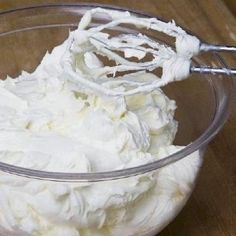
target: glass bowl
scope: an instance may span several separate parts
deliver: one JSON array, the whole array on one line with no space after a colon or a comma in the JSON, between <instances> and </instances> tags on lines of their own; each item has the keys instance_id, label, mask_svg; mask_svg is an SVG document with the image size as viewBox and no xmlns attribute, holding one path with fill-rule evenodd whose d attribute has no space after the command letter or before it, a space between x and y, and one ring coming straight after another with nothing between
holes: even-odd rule
<instances>
[{"instance_id":1,"label":"glass bowl","mask_svg":"<svg viewBox=\"0 0 236 236\"><path fill-rule=\"evenodd\" d=\"M65 235L69 236L108 235L154 235L162 230L178 213L182 209L192 192L200 166L196 166L196 172L189 180L186 193L183 197L179 192L174 200L179 203L172 206L170 201L160 197L165 186L157 186L155 179L163 173L167 173L173 168L178 168L178 163L185 162L187 167L188 160L198 157L202 159L207 144L217 133L221 129L229 114L232 82L227 76L217 76L195 74L191 75L191 79L170 84L163 89L169 98L176 100L178 106L175 117L179 124L175 145L187 146L179 151L152 163L127 169L117 170L108 172L82 173L49 172L24 168L0 162L0 235ZM67 37L70 29L75 29L81 17L87 10L101 5L82 4L70 5L45 5L11 10L0 13L0 48L1 52L0 63L0 78L4 79L8 75L16 78L22 71L33 72L47 51L64 41ZM216 54L208 53L194 58L194 64L210 65L225 67L223 60ZM138 30L154 39L173 46L173 41L165 35L141 29ZM123 25L110 31L115 32L137 32L131 25ZM101 6L108 9L127 10L138 16L150 17L150 15L140 12L109 6ZM108 20L104 15L96 15L94 24L104 23ZM151 187L145 190L145 183L153 185L153 180L156 187ZM181 177L176 176L175 183L180 185ZM133 194L126 194L124 187L128 189ZM89 204L91 212L86 211ZM114 196L116 196L116 204L114 204ZM90 205L94 205L93 210Z\"/></svg>"}]
</instances>

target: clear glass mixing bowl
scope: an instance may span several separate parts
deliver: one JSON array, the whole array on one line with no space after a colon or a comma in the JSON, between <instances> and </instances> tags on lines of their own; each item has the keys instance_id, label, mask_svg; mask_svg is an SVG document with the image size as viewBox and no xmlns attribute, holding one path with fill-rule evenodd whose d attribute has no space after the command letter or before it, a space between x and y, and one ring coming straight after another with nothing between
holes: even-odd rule
<instances>
[{"instance_id":1,"label":"clear glass mixing bowl","mask_svg":"<svg viewBox=\"0 0 236 236\"><path fill-rule=\"evenodd\" d=\"M96 210L96 219L90 219L89 223L81 217L82 212L86 209L87 199L83 199L78 189L85 189L93 186L101 191L95 192L94 201L98 201L103 192L119 189L120 184L126 184L141 178L145 181L145 176L152 174L157 174L164 169L174 165L181 159L192 158L191 154L199 152L199 156L203 157L206 146L222 127L229 113L232 82L229 77L223 76L218 77L195 74L190 79L168 85L164 89L167 96L175 100L178 107L175 118L180 123L175 143L177 145L188 145L180 151L155 162L133 168L101 173L66 173L48 172L18 167L0 162L0 197L1 201L0 208L0 222L1 226L0 235L78 235L82 236L93 235L154 235L164 228L179 212L188 198L190 193L175 210L174 214L164 219L160 213L145 216L145 221L133 220L129 219L148 213L148 208L155 206L156 196L152 194L143 196L137 199L131 204L127 198L127 204L119 209L109 211L109 207L105 212L101 209ZM69 29L75 29L81 17L85 11L94 7L94 5L80 4L78 5L52 5L31 7L22 9L16 9L0 13L0 78L3 79L8 75L15 77L20 74L22 70L33 72L46 52L65 40L68 35ZM55 199L51 202L45 199L45 204L41 204L46 208L51 206L57 208L54 212L49 210L43 220L39 217L41 209L28 204L31 200L44 202L43 195L39 197L41 189L47 185ZM194 58L194 63L224 67L224 61L216 54L207 53ZM139 32L144 33L156 40L173 45L173 41L165 35L139 28ZM135 32L136 29L129 25L123 25L110 31L114 32ZM64 218L62 213L56 220L53 217L57 211L61 213L66 208L68 212L74 212L73 217ZM64 195L71 193L73 187L75 196L75 200L68 203L63 203ZM95 17L95 24L103 23L108 20L103 14ZM147 14L131 11L134 15L151 17ZM78 225L79 231L71 231L71 225ZM31 208L31 217L22 210ZM52 229L51 224L57 224L57 229ZM127 224L116 222L121 218ZM113 8L123 11L123 9L105 6L109 9ZM39 232L37 224L44 230ZM162 211L166 211L165 204ZM78 210L78 217L74 216ZM8 199L3 200L6 195ZM125 212L129 212L128 217Z\"/></svg>"}]
</instances>

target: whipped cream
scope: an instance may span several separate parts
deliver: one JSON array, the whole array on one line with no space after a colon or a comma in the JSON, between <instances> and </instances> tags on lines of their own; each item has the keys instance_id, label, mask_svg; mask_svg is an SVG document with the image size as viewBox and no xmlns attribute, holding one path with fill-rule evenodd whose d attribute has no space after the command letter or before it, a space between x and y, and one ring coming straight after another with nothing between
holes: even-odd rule
<instances>
[{"instance_id":1,"label":"whipped cream","mask_svg":"<svg viewBox=\"0 0 236 236\"><path fill-rule=\"evenodd\" d=\"M86 173L117 170L147 164L165 157L184 148L173 144L178 125L174 118L176 103L166 96L156 83L181 79L188 74L191 56L198 52L199 41L194 37L188 35L173 23L164 23L155 19L137 18L128 12L110 11L98 8L87 12L81 20L78 29L72 32L64 43L54 48L52 52L45 55L37 69L31 74L24 72L15 79L9 77L0 83L0 161L14 165L39 170L57 172L75 172ZM197 151L188 157L154 172L125 179L91 183L61 183L25 178L0 172L0 235L69 236L110 235L114 236L127 235L147 235L149 231L157 232L170 222L183 206L191 193L195 179L201 163L201 157ZM176 44L177 52L165 46L155 43L143 35L125 35L112 39L100 30L113 27L121 23L128 23L161 31L177 38ZM108 24L86 29L91 21L93 14L106 14L113 20ZM160 52L151 63L129 63L127 59L134 56L141 60L148 52L155 49ZM117 62L115 69L107 66L99 59L98 54L106 55ZM158 66L163 66L163 77L159 78L150 71ZM124 58L114 54L111 49L121 48L125 41ZM116 76L116 71L125 71L130 69L138 71L124 76ZM152 47L148 49L140 48L146 43ZM107 77L111 72L115 75L111 78ZM126 48L133 44L134 48ZM145 69L139 70L142 65Z\"/></svg>"},{"instance_id":2,"label":"whipped cream","mask_svg":"<svg viewBox=\"0 0 236 236\"><path fill-rule=\"evenodd\" d=\"M189 35L182 29L175 25L174 21L166 23L155 18L143 18L132 15L128 12L124 12L95 8L85 13L80 22L77 30L72 33L69 38L68 47L62 59L64 71L67 75L68 79L77 83L83 90L101 96L127 96L145 92L150 92L171 82L187 78L190 72L191 57L198 53L200 49L200 40L194 36ZM176 39L175 45L176 51L166 45L161 44L142 34L121 34L117 36L113 36L107 33L102 30L113 29L121 24L130 24L139 28L145 28L163 33ZM163 72L161 78L155 76L155 80L137 81L129 80L129 71L140 71L142 72L155 70L157 68L162 68ZM94 14L102 14L109 17L110 22L105 24L88 28ZM120 82L123 86L122 92L112 87L113 83L117 84L117 72L127 72L125 81ZM115 62L116 66L104 66L97 56L104 56ZM154 57L152 60L143 62L135 62L128 59L132 56L141 59L150 54ZM125 56L123 57L117 52L122 52ZM113 74L113 79L107 76ZM75 64L77 65L75 71Z\"/></svg>"}]
</instances>

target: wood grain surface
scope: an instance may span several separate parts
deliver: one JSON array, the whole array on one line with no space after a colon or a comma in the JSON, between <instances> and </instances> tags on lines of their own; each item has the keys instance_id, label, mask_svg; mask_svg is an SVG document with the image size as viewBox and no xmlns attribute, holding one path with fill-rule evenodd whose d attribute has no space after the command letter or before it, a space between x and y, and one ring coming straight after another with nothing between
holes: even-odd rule
<instances>
[{"instance_id":1,"label":"wood grain surface","mask_svg":"<svg viewBox=\"0 0 236 236\"><path fill-rule=\"evenodd\" d=\"M200 177L194 192L186 206L179 215L164 231L159 234L161 236L232 236L236 235L236 208L235 195L236 197L235 184L236 150L236 98L234 97L233 105L234 109L227 123L221 131L210 144L207 151L203 168L200 174ZM191 30L204 39L209 42L223 44L229 44L236 45L236 21L232 13L235 9L231 12L222 0L138 0L104 0L95 2L99 3L112 4L148 12L167 19L176 19L177 23ZM0 0L0 10L31 5L51 3L77 3L81 1L52 0L50 1L35 0ZM225 53L224 58L229 65L236 68L236 57ZM231 1L232 7L235 1ZM88 0L85 2L93 2ZM235 87L235 95L236 93L236 85Z\"/></svg>"},{"instance_id":2,"label":"wood grain surface","mask_svg":"<svg viewBox=\"0 0 236 236\"><path fill-rule=\"evenodd\" d=\"M224 0L224 1L230 10L235 16L236 14L236 1L234 0Z\"/></svg>"}]
</instances>

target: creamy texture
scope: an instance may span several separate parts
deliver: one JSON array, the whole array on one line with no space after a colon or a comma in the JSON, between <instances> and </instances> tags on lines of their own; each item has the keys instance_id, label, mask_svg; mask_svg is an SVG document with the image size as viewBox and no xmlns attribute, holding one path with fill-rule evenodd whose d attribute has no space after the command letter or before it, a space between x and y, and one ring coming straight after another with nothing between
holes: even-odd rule
<instances>
[{"instance_id":1,"label":"creamy texture","mask_svg":"<svg viewBox=\"0 0 236 236\"><path fill-rule=\"evenodd\" d=\"M109 42L109 37L96 28L85 30L93 14L98 12L107 14L113 17L113 22L128 20L152 28L159 27L158 29L170 34L177 31L177 50L182 56L178 56L178 63L186 62L188 68L190 56L197 52L197 41L172 23L161 25L155 18L150 21L135 18L128 13L111 12L101 9L95 9L85 14L80 23L77 31L71 32L70 36L62 45L55 47L51 53L47 53L38 67L32 74L25 72L14 80L10 78L0 82L0 161L14 165L38 170L64 172L79 172L83 173L109 171L137 166L159 160L183 148L173 145L178 123L174 119L175 101L169 99L160 88L154 87L144 93L130 92L129 87L138 85L153 86L158 78L150 72L140 71L124 76L111 78L107 76L111 68L105 66L95 53L102 50L97 37L111 47L115 47L114 43L122 43L119 38ZM60 183L29 179L4 173L0 173L0 224L2 228L2 234L17 235L49 236L130 235L146 233L151 230L160 231L177 213L183 206L191 192L201 161L199 153L197 152L184 159L152 173L125 179L93 183ZM159 45L163 53L169 51L173 57L161 62L169 69L164 75L171 79L182 78L187 69L178 78L179 66L173 62L176 52ZM124 49L125 58L135 56L141 60L147 53L135 48ZM128 43L138 46L142 45L140 39L130 35L121 37ZM120 96L123 92L133 94L133 96ZM190 41L195 43L193 49L189 50ZM117 66L123 70L124 66L121 61ZM109 52L105 51L106 55L117 57ZM147 38L140 36L145 44ZM157 64L160 58L156 57ZM88 33L92 38L88 39Z\"/></svg>"},{"instance_id":2,"label":"creamy texture","mask_svg":"<svg viewBox=\"0 0 236 236\"><path fill-rule=\"evenodd\" d=\"M171 82L185 78L190 74L191 57L199 52L200 42L195 36L189 35L182 29L175 25L175 21L167 23L153 18L142 18L132 15L128 12L112 11L99 8L95 8L85 13L80 22L77 30L72 33L68 40L68 47L64 54L61 62L68 79L77 83L78 86L85 91L101 96L128 96L140 93L150 92ZM111 30L121 24L128 24L134 27L143 28L164 33L169 36L176 38L175 45L176 51L166 45L161 44L142 34L121 34L117 36L112 36L112 33L104 32L104 30ZM143 81L139 79L133 81L132 75L129 71L152 71L158 68L163 68L161 78L153 74L156 79ZM89 28L92 18L95 14L102 14L109 17L110 21L105 24ZM125 80L120 81L123 90L117 89L117 79L121 79L115 74L118 72L127 72L125 76ZM97 56L104 56L115 63L115 66L111 66L103 65ZM142 62L137 62L128 59L131 57L140 59L145 59L147 55L152 55L153 59ZM113 79L108 76L112 75Z\"/></svg>"}]
</instances>

